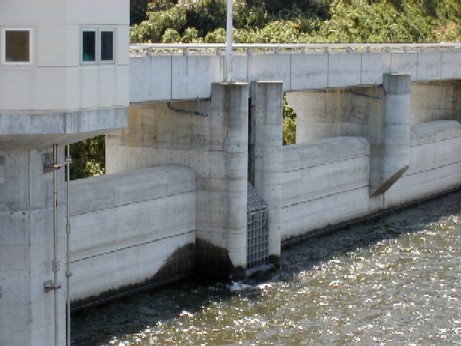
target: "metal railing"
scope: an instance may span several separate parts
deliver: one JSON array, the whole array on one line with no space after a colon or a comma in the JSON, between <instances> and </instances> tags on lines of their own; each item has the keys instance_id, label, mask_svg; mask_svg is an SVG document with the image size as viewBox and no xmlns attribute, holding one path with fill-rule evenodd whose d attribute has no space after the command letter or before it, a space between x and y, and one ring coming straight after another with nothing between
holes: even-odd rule
<instances>
[{"instance_id":1,"label":"metal railing","mask_svg":"<svg viewBox=\"0 0 461 346\"><path fill-rule=\"evenodd\" d=\"M373 52L377 53L390 52L413 52L436 51L448 51L461 50L461 42L459 43L384 43L380 44L364 43L317 43L295 44L234 44L232 47L234 55L271 54L304 54L327 53L352 53ZM213 44L186 44L176 43L172 44L154 43L130 44L130 57L136 57L166 55L214 55L225 56L226 45L221 43Z\"/></svg>"}]
</instances>

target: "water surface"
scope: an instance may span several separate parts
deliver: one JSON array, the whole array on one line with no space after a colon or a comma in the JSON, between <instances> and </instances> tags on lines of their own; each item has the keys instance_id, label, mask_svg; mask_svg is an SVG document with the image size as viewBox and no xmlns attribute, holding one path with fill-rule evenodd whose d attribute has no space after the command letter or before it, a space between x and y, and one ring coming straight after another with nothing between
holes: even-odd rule
<instances>
[{"instance_id":1,"label":"water surface","mask_svg":"<svg viewBox=\"0 0 461 346\"><path fill-rule=\"evenodd\" d=\"M199 345L240 344L244 345L267 344L287 345L310 344L386 344L426 345L431 344L461 344L461 194L461 190L444 197L356 225L341 229L333 234L306 240L283 250L280 271L263 280L222 283L207 283L192 280L162 289L138 294L122 300L74 314L72 321L72 337L75 345Z\"/></svg>"}]
</instances>

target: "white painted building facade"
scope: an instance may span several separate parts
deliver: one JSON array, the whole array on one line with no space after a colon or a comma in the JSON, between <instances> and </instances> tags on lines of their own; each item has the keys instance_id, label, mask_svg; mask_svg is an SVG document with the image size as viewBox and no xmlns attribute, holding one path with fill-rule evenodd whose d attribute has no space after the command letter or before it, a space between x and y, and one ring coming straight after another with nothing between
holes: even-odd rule
<instances>
[{"instance_id":1,"label":"white painted building facade","mask_svg":"<svg viewBox=\"0 0 461 346\"><path fill-rule=\"evenodd\" d=\"M71 230L66 224L66 198L64 178L65 162L63 145L110 131L127 125L128 85L129 0L42 0L6 0L0 2L0 345L66 345L66 299L68 295L66 283L71 274L66 259L66 235Z\"/></svg>"}]
</instances>

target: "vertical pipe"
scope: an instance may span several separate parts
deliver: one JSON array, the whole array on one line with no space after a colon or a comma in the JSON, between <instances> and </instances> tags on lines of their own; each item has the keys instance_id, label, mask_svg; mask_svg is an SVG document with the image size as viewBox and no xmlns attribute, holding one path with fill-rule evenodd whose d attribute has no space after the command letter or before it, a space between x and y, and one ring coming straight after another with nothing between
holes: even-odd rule
<instances>
[{"instance_id":1,"label":"vertical pipe","mask_svg":"<svg viewBox=\"0 0 461 346\"><path fill-rule=\"evenodd\" d=\"M70 179L70 165L72 161L70 154L70 145L67 145L66 152L66 157L65 161L66 163L66 209L67 213L66 218L66 239L67 243L66 250L66 289L67 293L66 302L66 332L67 346L71 346L71 334L70 295L70 279L71 275L70 264L70 235L71 231L70 218L70 189L69 185Z\"/></svg>"},{"instance_id":2,"label":"vertical pipe","mask_svg":"<svg viewBox=\"0 0 461 346\"><path fill-rule=\"evenodd\" d=\"M227 0L227 26L226 33L227 37L226 42L227 40L226 51L226 82L232 82L232 56L233 34L233 0Z\"/></svg>"},{"instance_id":3,"label":"vertical pipe","mask_svg":"<svg viewBox=\"0 0 461 346\"><path fill-rule=\"evenodd\" d=\"M54 222L53 231L53 265L52 265L54 281L53 285L57 288L58 278L58 251L58 213L57 209L58 205L58 194L57 190L58 186L57 181L57 169L53 169L53 218ZM54 291L54 335L55 341L54 345L58 346L58 293L56 289ZM58 167L58 146L53 144L53 165L55 168Z\"/></svg>"}]
</instances>

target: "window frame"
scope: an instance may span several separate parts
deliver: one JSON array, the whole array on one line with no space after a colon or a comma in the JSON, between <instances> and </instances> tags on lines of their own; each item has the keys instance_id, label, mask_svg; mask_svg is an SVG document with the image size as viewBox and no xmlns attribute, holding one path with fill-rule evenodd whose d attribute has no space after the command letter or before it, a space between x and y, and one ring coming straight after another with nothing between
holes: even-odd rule
<instances>
[{"instance_id":1,"label":"window frame","mask_svg":"<svg viewBox=\"0 0 461 346\"><path fill-rule=\"evenodd\" d=\"M98 34L99 42L98 46L100 51L99 57L99 61L98 62L102 64L115 64L116 60L116 32L115 28L111 27L101 27ZM111 32L112 34L112 59L110 60L102 60L102 46L103 42L102 37L103 32Z\"/></svg>"},{"instance_id":2,"label":"window frame","mask_svg":"<svg viewBox=\"0 0 461 346\"><path fill-rule=\"evenodd\" d=\"M117 49L116 48L117 37L116 32L116 28L112 26L105 27L95 26L84 26L80 28L80 47L79 51L80 57L80 64L84 66L101 65L111 65L116 64ZM87 61L83 59L83 32L95 32L95 60ZM102 32L111 32L113 41L112 42L112 60L102 60Z\"/></svg>"},{"instance_id":3,"label":"window frame","mask_svg":"<svg viewBox=\"0 0 461 346\"><path fill-rule=\"evenodd\" d=\"M0 64L6 66L30 66L34 65L34 27L23 27L7 26L5 27L1 27L0 46L1 53L0 60ZM9 31L23 31L29 33L29 61L7 61L6 52L7 45L6 44L6 33Z\"/></svg>"}]
</instances>

